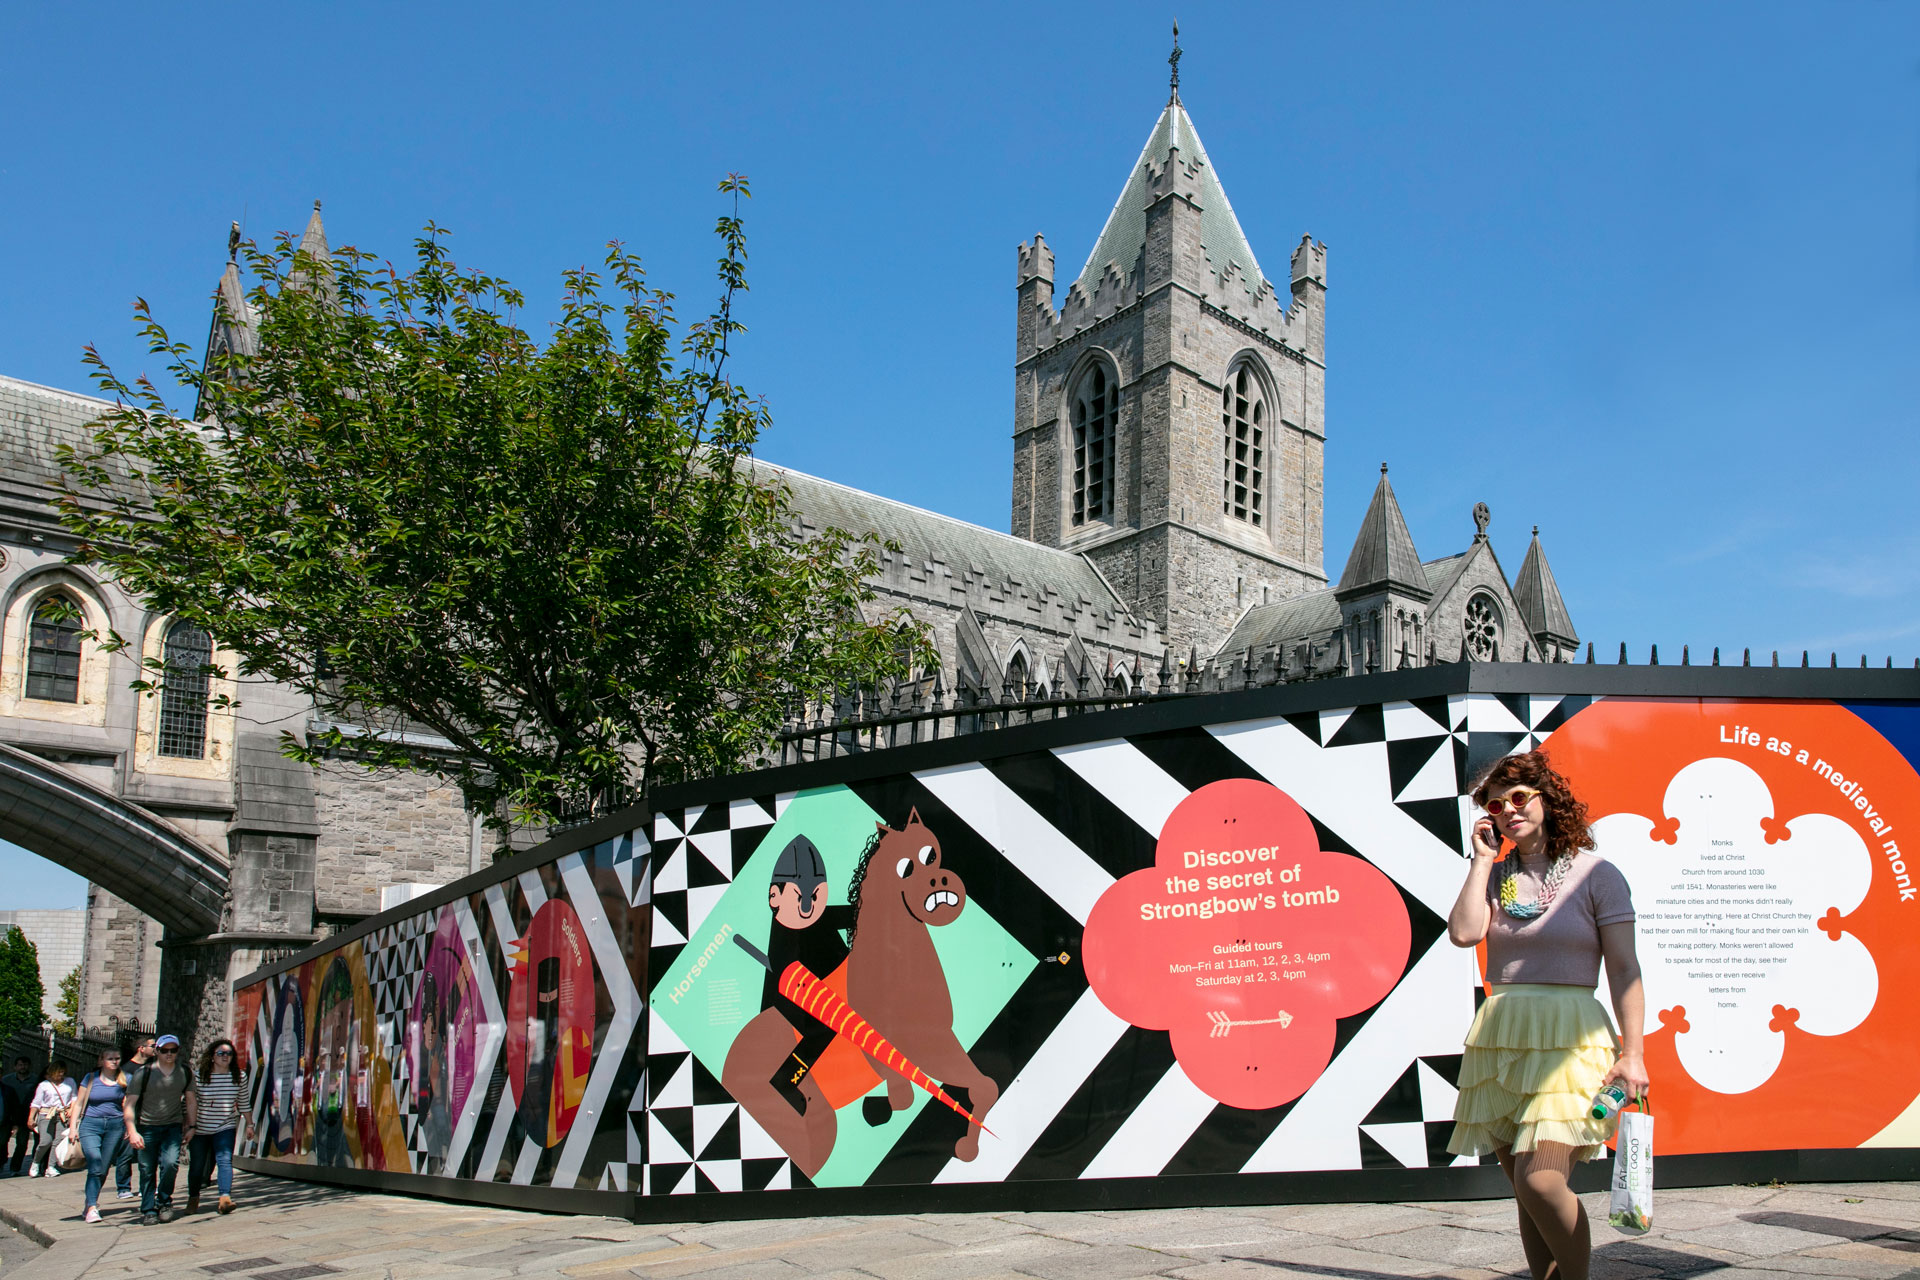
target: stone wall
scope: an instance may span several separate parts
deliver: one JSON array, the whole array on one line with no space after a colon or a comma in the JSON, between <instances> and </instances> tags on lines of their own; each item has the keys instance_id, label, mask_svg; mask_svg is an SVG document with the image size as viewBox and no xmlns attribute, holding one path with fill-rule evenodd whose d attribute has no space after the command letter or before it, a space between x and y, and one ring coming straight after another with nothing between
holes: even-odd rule
<instances>
[{"instance_id":1,"label":"stone wall","mask_svg":"<svg viewBox=\"0 0 1920 1280\"><path fill-rule=\"evenodd\" d=\"M314 774L315 805L320 831L315 847L314 908L320 917L363 917L378 912L381 888L398 883L445 884L492 860L500 841L492 832L481 833L476 864L474 826L456 787L430 775L386 769L371 771L352 761L338 760L319 765Z\"/></svg>"},{"instance_id":2,"label":"stone wall","mask_svg":"<svg viewBox=\"0 0 1920 1280\"><path fill-rule=\"evenodd\" d=\"M218 1037L231 1035L231 977L243 975L229 973L234 948L229 943L176 945L166 948L162 962L165 969L164 1000L159 1004L154 1025L158 1031L177 1035L182 1041L185 1060L197 1061L199 1049Z\"/></svg>"},{"instance_id":3,"label":"stone wall","mask_svg":"<svg viewBox=\"0 0 1920 1280\"><path fill-rule=\"evenodd\" d=\"M89 890L80 1012L81 1023L90 1026L108 1026L114 1018L150 1023L157 1017L161 971L161 926L106 890L91 884Z\"/></svg>"}]
</instances>

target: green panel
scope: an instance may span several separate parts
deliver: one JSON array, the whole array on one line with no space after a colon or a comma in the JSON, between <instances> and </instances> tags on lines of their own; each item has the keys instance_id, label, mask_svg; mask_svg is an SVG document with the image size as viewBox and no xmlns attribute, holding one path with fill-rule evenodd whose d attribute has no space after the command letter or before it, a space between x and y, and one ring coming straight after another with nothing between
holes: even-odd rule
<instances>
[{"instance_id":1,"label":"green panel","mask_svg":"<svg viewBox=\"0 0 1920 1280\"><path fill-rule=\"evenodd\" d=\"M766 890L778 854L794 836L804 834L816 844L828 868L830 905L846 905L848 883L881 817L848 788L838 786L800 793L789 805L654 988L650 1004L710 1072L719 1078L733 1037L758 1011L765 970L731 939L737 934L764 952L771 932ZM969 1050L1038 964L979 904L970 901L953 923L930 931L945 974L954 1009L954 1034ZM916 1089L915 1104L878 1127L867 1125L857 1102L841 1109L834 1151L814 1181L819 1186L860 1186L930 1098Z\"/></svg>"}]
</instances>

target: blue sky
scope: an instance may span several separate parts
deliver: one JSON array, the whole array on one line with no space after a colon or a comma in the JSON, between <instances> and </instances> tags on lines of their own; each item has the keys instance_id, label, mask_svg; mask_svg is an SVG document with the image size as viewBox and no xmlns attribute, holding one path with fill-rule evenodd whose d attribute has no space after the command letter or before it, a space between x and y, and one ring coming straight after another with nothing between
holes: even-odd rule
<instances>
[{"instance_id":1,"label":"blue sky","mask_svg":"<svg viewBox=\"0 0 1920 1280\"><path fill-rule=\"evenodd\" d=\"M1384 459L1424 557L1463 547L1477 499L1493 507L1493 541L1511 575L1537 522L1577 626L1602 652L1755 647L1910 665L1920 653L1920 538L1907 517L1920 449L1920 5L1684 6L1182 6L1182 92L1264 270L1284 279L1288 250L1307 232L1329 244L1326 566L1336 576ZM800 469L1002 529L1008 518L1014 246L1039 230L1076 273L1165 99L1169 10L1132 4L840 8L804 6L382 6L250 8L244 24L214 6L18 7L3 20L14 57L0 86L0 373L78 389L89 340L131 370L145 361L126 316L136 294L198 343L231 218L257 237L298 226L320 196L332 239L398 257L429 218L453 230L456 254L525 288L531 324L551 316L560 272L624 239L692 316L710 300L716 182L730 170L751 175L749 329L737 370L774 414L761 453Z\"/></svg>"}]
</instances>

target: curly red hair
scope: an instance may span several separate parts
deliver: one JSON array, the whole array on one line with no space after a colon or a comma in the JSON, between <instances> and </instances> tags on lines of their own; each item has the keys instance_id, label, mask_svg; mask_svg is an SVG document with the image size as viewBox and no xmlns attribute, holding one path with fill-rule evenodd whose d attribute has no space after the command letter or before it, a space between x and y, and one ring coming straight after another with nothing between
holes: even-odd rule
<instances>
[{"instance_id":1,"label":"curly red hair","mask_svg":"<svg viewBox=\"0 0 1920 1280\"><path fill-rule=\"evenodd\" d=\"M1588 808L1575 794L1568 780L1553 767L1545 751L1538 750L1500 758L1478 781L1472 791L1472 799L1483 808L1490 794L1517 786L1532 788L1541 793L1547 852L1555 859L1597 847L1589 822Z\"/></svg>"}]
</instances>

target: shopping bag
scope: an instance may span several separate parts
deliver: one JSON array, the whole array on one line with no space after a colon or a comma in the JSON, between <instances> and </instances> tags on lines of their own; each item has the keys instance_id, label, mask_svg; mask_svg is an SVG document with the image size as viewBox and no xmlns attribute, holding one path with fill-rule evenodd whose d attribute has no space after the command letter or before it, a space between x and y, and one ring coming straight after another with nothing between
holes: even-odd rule
<instances>
[{"instance_id":1,"label":"shopping bag","mask_svg":"<svg viewBox=\"0 0 1920 1280\"><path fill-rule=\"evenodd\" d=\"M1615 1229L1640 1235L1651 1229L1653 1202L1653 1119L1644 1097L1638 1101L1642 1110L1619 1112L1616 1152L1613 1170L1609 1222Z\"/></svg>"},{"instance_id":2,"label":"shopping bag","mask_svg":"<svg viewBox=\"0 0 1920 1280\"><path fill-rule=\"evenodd\" d=\"M68 1132L63 1132L55 1143L51 1158L55 1166L66 1173L85 1168L86 1158L79 1142Z\"/></svg>"}]
</instances>

